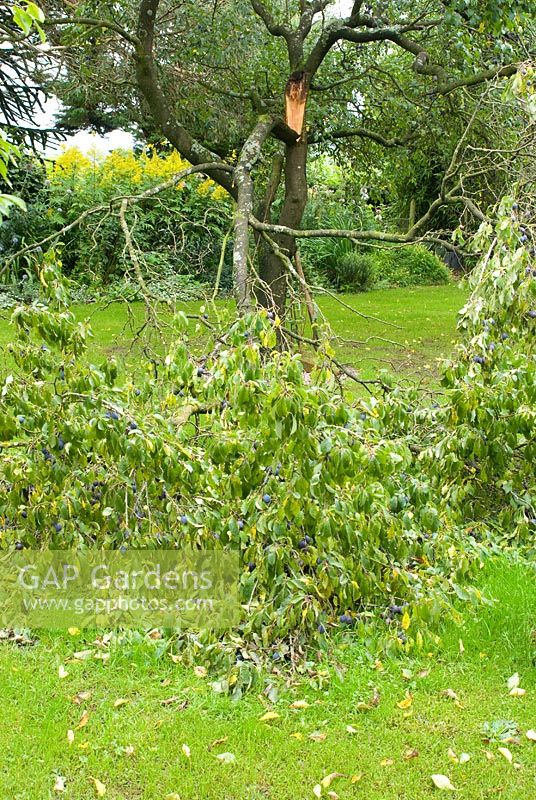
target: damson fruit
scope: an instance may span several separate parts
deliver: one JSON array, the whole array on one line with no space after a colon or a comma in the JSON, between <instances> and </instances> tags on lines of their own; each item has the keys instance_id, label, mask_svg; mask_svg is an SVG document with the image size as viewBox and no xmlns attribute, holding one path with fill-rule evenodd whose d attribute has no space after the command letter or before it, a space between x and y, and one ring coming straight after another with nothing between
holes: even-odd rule
<instances>
[{"instance_id":1,"label":"damson fruit","mask_svg":"<svg viewBox=\"0 0 536 800\"><path fill-rule=\"evenodd\" d=\"M268 505L271 503L271 495L270 495L266 493L266 494L263 495L263 502Z\"/></svg>"},{"instance_id":2,"label":"damson fruit","mask_svg":"<svg viewBox=\"0 0 536 800\"><path fill-rule=\"evenodd\" d=\"M59 522L55 522L53 525L55 531L59 533L62 529L62 524Z\"/></svg>"},{"instance_id":3,"label":"damson fruit","mask_svg":"<svg viewBox=\"0 0 536 800\"><path fill-rule=\"evenodd\" d=\"M22 542L18 541L15 545L15 549L19 551L24 549L24 545Z\"/></svg>"},{"instance_id":4,"label":"damson fruit","mask_svg":"<svg viewBox=\"0 0 536 800\"><path fill-rule=\"evenodd\" d=\"M485 359L481 356L477 356L479 355L473 357L473 362L478 364L482 365L485 363Z\"/></svg>"},{"instance_id":5,"label":"damson fruit","mask_svg":"<svg viewBox=\"0 0 536 800\"><path fill-rule=\"evenodd\" d=\"M317 629L320 634L324 634L326 631L326 630L325 626L321 623L317 626Z\"/></svg>"},{"instance_id":6,"label":"damson fruit","mask_svg":"<svg viewBox=\"0 0 536 800\"><path fill-rule=\"evenodd\" d=\"M239 530L243 530L244 526L244 521L241 519L239 519L237 523Z\"/></svg>"},{"instance_id":7,"label":"damson fruit","mask_svg":"<svg viewBox=\"0 0 536 800\"><path fill-rule=\"evenodd\" d=\"M249 562L248 564L248 568L249 572L250 572L254 571L255 567L256 566L254 562Z\"/></svg>"},{"instance_id":8,"label":"damson fruit","mask_svg":"<svg viewBox=\"0 0 536 800\"><path fill-rule=\"evenodd\" d=\"M351 625L353 621L352 617L350 615L346 614L342 614L339 618L339 622L344 625Z\"/></svg>"},{"instance_id":9,"label":"damson fruit","mask_svg":"<svg viewBox=\"0 0 536 800\"><path fill-rule=\"evenodd\" d=\"M307 543L305 539L303 539L298 542L298 548L302 550L306 550L307 548Z\"/></svg>"},{"instance_id":10,"label":"damson fruit","mask_svg":"<svg viewBox=\"0 0 536 800\"><path fill-rule=\"evenodd\" d=\"M180 519L181 523L183 524L187 524L188 521L186 515L182 515Z\"/></svg>"},{"instance_id":11,"label":"damson fruit","mask_svg":"<svg viewBox=\"0 0 536 800\"><path fill-rule=\"evenodd\" d=\"M307 545L308 545L312 544L313 540L309 535L305 535L304 540Z\"/></svg>"}]
</instances>

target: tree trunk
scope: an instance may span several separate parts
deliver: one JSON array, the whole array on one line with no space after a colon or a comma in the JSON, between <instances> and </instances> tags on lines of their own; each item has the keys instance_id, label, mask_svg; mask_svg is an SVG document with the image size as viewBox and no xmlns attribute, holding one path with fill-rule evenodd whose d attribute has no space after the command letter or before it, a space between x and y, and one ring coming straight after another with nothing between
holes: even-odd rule
<instances>
[{"instance_id":1,"label":"tree trunk","mask_svg":"<svg viewBox=\"0 0 536 800\"><path fill-rule=\"evenodd\" d=\"M278 223L292 228L300 227L307 200L308 191L306 170L307 158L307 143L304 135L297 143L286 145L285 158L285 196ZM259 302L266 307L273 308L281 318L284 314L287 291L288 274L285 267L277 256L268 248L261 256L259 274L261 281L261 286L257 294ZM291 260L295 256L296 246L295 238L287 235L278 235L273 237L281 248L285 250Z\"/></svg>"}]
</instances>

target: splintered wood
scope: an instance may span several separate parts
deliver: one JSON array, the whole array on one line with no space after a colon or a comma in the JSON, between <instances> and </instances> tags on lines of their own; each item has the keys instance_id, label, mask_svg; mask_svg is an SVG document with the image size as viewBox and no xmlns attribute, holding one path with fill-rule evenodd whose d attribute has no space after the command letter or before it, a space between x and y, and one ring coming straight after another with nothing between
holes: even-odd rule
<instances>
[{"instance_id":1,"label":"splintered wood","mask_svg":"<svg viewBox=\"0 0 536 800\"><path fill-rule=\"evenodd\" d=\"M285 92L285 117L287 125L301 137L303 128L308 86L307 85L307 78L306 73L303 72L292 75L288 80Z\"/></svg>"}]
</instances>

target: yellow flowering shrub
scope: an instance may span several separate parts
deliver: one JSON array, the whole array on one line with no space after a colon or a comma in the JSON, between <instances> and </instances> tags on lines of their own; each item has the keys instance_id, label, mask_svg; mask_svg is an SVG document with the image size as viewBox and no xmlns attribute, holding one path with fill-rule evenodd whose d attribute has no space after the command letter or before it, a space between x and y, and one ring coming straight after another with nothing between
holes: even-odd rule
<instances>
[{"instance_id":1,"label":"yellow flowering shrub","mask_svg":"<svg viewBox=\"0 0 536 800\"><path fill-rule=\"evenodd\" d=\"M78 147L64 148L52 164L50 175L51 181L56 184L66 181L81 182L91 176L91 185L93 189L101 188L107 195L111 189L129 186L135 191L164 182L190 165L176 150L161 154L154 146L150 146L138 156L133 150L119 149L114 150L102 157L95 151L86 156ZM216 201L227 199L229 194L210 179L199 180L196 192L202 197L209 197ZM184 189L184 183L179 183L176 190Z\"/></svg>"},{"instance_id":2,"label":"yellow flowering shrub","mask_svg":"<svg viewBox=\"0 0 536 800\"><path fill-rule=\"evenodd\" d=\"M77 147L73 146L68 148L64 147L58 156L54 159L50 173L51 180L57 182L58 180L73 179L81 175L91 169L93 165L92 161Z\"/></svg>"}]
</instances>

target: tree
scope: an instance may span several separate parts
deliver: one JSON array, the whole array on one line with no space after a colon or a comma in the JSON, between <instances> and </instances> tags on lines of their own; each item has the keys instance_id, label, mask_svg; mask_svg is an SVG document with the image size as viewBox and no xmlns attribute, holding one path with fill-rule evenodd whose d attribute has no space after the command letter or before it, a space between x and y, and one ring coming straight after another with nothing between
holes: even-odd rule
<instances>
[{"instance_id":1,"label":"tree","mask_svg":"<svg viewBox=\"0 0 536 800\"><path fill-rule=\"evenodd\" d=\"M118 113L148 135L164 136L192 165L211 164L205 171L236 199L234 265L238 302L243 309L251 305L252 276L249 261L249 228L255 229L260 256L257 298L282 313L300 225L307 200L307 166L312 147L333 150L338 142L359 139L383 148L405 147L421 129L448 147L438 194L404 235L380 233L379 238L405 242L422 237L432 223L434 213L446 204L461 204L482 219L484 214L459 185L457 140L449 134L453 127L464 130L485 85L513 75L526 52L524 39L529 3L459 2L348 4L346 16L334 16L330 0L194 2L187 0L178 7L167 0L130 0L118 10L103 1L78 2L75 12L66 17L63 4L46 2L47 26L53 41L70 47L70 57L80 67L83 93L86 107L98 115ZM297 130L292 109L307 102L307 122ZM237 150L236 164L232 173L216 165ZM72 69L69 80L57 89L68 100L74 93ZM281 192L277 215L272 214L274 197ZM432 108L434 125L426 130ZM376 77L378 63L385 78ZM262 168L253 171L262 156Z\"/></svg>"}]
</instances>

